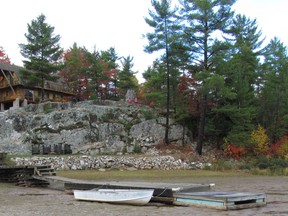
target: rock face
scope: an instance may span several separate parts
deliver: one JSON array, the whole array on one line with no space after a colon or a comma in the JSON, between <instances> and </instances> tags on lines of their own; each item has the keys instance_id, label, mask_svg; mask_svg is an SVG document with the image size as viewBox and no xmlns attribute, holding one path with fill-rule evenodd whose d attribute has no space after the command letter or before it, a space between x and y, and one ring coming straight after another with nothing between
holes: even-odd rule
<instances>
[{"instance_id":1,"label":"rock face","mask_svg":"<svg viewBox=\"0 0 288 216\"><path fill-rule=\"evenodd\" d=\"M165 118L156 116L155 110L135 104L129 104L122 102L106 101L101 104L91 101L74 103L47 103L35 105L29 105L23 108L12 109L0 114L0 151L17 154L31 154L34 147L38 147L42 152L45 147L50 147L52 152L59 146L69 145L73 153L98 154L120 154L129 153L137 151L146 151L148 148L157 144L163 140L165 128L164 129ZM174 142L190 144L190 138L186 135L183 136L183 127L174 123L171 118L170 129L170 134L169 138Z\"/></svg>"}]
</instances>

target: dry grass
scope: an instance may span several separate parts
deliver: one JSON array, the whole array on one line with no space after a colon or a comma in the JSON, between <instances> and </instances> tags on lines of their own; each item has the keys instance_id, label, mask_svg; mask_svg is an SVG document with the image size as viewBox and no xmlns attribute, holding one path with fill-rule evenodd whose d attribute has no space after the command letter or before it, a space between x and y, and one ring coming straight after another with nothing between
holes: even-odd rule
<instances>
[{"instance_id":1,"label":"dry grass","mask_svg":"<svg viewBox=\"0 0 288 216\"><path fill-rule=\"evenodd\" d=\"M86 170L82 170L74 171L68 170L70 171L58 171L56 175L74 179L97 180L108 180L112 181L123 180L137 180L142 181L140 180L161 181L161 180L170 181L180 179L184 181L186 179L188 180L192 178L213 177L219 177L238 176L249 175L243 173L228 171L230 172L224 171L226 172L203 170L146 170L128 171L126 170L122 171L116 170L108 171Z\"/></svg>"}]
</instances>

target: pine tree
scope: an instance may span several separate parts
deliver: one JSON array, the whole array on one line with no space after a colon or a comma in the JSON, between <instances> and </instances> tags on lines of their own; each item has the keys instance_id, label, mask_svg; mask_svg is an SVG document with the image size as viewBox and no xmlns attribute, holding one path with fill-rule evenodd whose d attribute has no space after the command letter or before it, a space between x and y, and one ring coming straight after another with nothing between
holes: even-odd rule
<instances>
[{"instance_id":1,"label":"pine tree","mask_svg":"<svg viewBox=\"0 0 288 216\"><path fill-rule=\"evenodd\" d=\"M263 40L261 37L261 31L259 30L255 19L251 20L245 16L241 15L236 15L228 32L229 36L227 39L231 48L215 58L217 73L225 77L225 86L236 96L232 98L221 98L213 111L217 118L213 118L213 123L218 130L221 129L220 133L218 137L223 139L224 138L234 145L239 145L248 144L247 141L254 126L256 119L256 90L258 83L259 57L262 51L261 47Z\"/></svg>"},{"instance_id":2,"label":"pine tree","mask_svg":"<svg viewBox=\"0 0 288 216\"><path fill-rule=\"evenodd\" d=\"M288 65L288 58L287 47L277 38L273 38L270 42L265 48L264 53L264 62L261 68L262 78L261 87L259 93L259 106L258 113L261 124L266 128L271 141L273 142L275 141L288 132Z\"/></svg>"},{"instance_id":3,"label":"pine tree","mask_svg":"<svg viewBox=\"0 0 288 216\"><path fill-rule=\"evenodd\" d=\"M103 72L102 77L101 88L107 99L112 99L112 98L116 99L118 95L117 94L118 84L117 79L118 81L118 73L119 69L118 68L119 66L117 62L120 58L116 52L115 48L110 48L108 49L100 52L100 62Z\"/></svg>"},{"instance_id":4,"label":"pine tree","mask_svg":"<svg viewBox=\"0 0 288 216\"><path fill-rule=\"evenodd\" d=\"M172 53L173 43L177 41L178 34L177 33L180 29L178 21L178 17L176 15L176 9L171 6L171 0L159 0L161 1L154 0L151 1L153 8L154 6L154 11L150 10L149 11L150 18L145 18L146 23L151 27L154 28L154 31L146 34L149 44L145 48L146 52L150 53L161 50L165 53L162 59L165 63L166 69L166 77L165 75L166 83L166 116L165 131L164 142L169 145L169 120L170 110L171 90L170 88L172 72Z\"/></svg>"},{"instance_id":5,"label":"pine tree","mask_svg":"<svg viewBox=\"0 0 288 216\"><path fill-rule=\"evenodd\" d=\"M231 10L232 5L237 1L235 0L226 1L220 0L180 0L182 16L185 24L183 31L184 32L183 36L185 44L190 55L190 64L194 66L190 69L190 73L194 74L198 73L197 77L198 81L202 83L202 85L199 90L201 93L200 110L201 108L198 130L198 137L196 150L201 156L205 132L205 122L208 102L209 86L204 86L215 72L213 69L214 63L212 60L214 55L226 48L219 43L214 33L218 32L226 32L228 26L233 14Z\"/></svg>"},{"instance_id":6,"label":"pine tree","mask_svg":"<svg viewBox=\"0 0 288 216\"><path fill-rule=\"evenodd\" d=\"M25 35L27 42L26 44L19 44L21 54L26 60L23 61L24 65L27 70L21 72L23 78L31 81L32 83L37 84L42 87L42 94L41 99L44 100L44 84L45 80L55 80L55 73L62 67L60 62L62 53L63 52L59 44L60 39L60 35L54 35L54 27L53 27L46 23L46 16L42 14L34 20L32 20L31 24L28 24L28 31Z\"/></svg>"},{"instance_id":7,"label":"pine tree","mask_svg":"<svg viewBox=\"0 0 288 216\"><path fill-rule=\"evenodd\" d=\"M163 88L165 85L166 67L160 62L156 60L157 61L154 61L152 68L151 66L142 74L144 79L146 80L144 84L145 99L148 104L152 107L162 108L166 107L166 103L165 99L167 95L163 92Z\"/></svg>"},{"instance_id":8,"label":"pine tree","mask_svg":"<svg viewBox=\"0 0 288 216\"><path fill-rule=\"evenodd\" d=\"M137 90L137 84L135 75L136 73L132 71L133 65L134 67L133 61L133 57L129 56L127 58L123 57L123 60L121 60L122 68L123 69L119 71L118 76L118 86L119 92L122 98L129 89Z\"/></svg>"}]
</instances>

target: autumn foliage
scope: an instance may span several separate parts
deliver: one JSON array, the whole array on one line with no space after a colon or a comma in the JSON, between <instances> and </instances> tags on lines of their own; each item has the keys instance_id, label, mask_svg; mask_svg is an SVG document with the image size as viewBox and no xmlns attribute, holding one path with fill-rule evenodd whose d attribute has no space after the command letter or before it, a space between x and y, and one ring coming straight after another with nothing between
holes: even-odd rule
<instances>
[{"instance_id":1,"label":"autumn foliage","mask_svg":"<svg viewBox=\"0 0 288 216\"><path fill-rule=\"evenodd\" d=\"M91 53L84 48L79 47L74 43L73 47L65 52L63 57L64 61L64 66L60 73L61 76L66 82L75 95L77 100L88 100L92 98L97 99L97 98L106 99L112 96L116 95L116 82L118 70L114 66L110 61L101 57L100 53Z\"/></svg>"},{"instance_id":2,"label":"autumn foliage","mask_svg":"<svg viewBox=\"0 0 288 216\"><path fill-rule=\"evenodd\" d=\"M270 153L272 157L278 158L281 157L279 158L284 158L288 156L288 135L284 136L280 139L280 140L275 143L272 144L270 149Z\"/></svg>"},{"instance_id":3,"label":"autumn foliage","mask_svg":"<svg viewBox=\"0 0 288 216\"><path fill-rule=\"evenodd\" d=\"M191 76L185 75L180 78L180 81L178 85L178 98L183 102L181 103L186 105L189 112L190 113L193 115L197 116L200 114L199 105L200 97L199 92L195 89L197 89L197 83L195 79Z\"/></svg>"},{"instance_id":4,"label":"autumn foliage","mask_svg":"<svg viewBox=\"0 0 288 216\"><path fill-rule=\"evenodd\" d=\"M3 48L3 47L0 46L0 62L8 64L11 64L11 62L8 56L5 52Z\"/></svg>"},{"instance_id":5,"label":"autumn foliage","mask_svg":"<svg viewBox=\"0 0 288 216\"><path fill-rule=\"evenodd\" d=\"M288 135L283 136L283 137L276 142L272 144L269 144L269 139L266 133L266 131L262 126L258 125L256 129L252 131L251 136L251 143L252 145L244 147L234 145L225 140L223 150L225 158L226 157L231 158L240 159L245 156L249 155L252 156L252 155L257 156L263 156L269 158L276 158L287 159L288 157Z\"/></svg>"},{"instance_id":6,"label":"autumn foliage","mask_svg":"<svg viewBox=\"0 0 288 216\"><path fill-rule=\"evenodd\" d=\"M227 157L232 158L239 159L246 155L247 153L247 151L242 147L236 146L232 144L226 143L224 146L224 155Z\"/></svg>"},{"instance_id":7,"label":"autumn foliage","mask_svg":"<svg viewBox=\"0 0 288 216\"><path fill-rule=\"evenodd\" d=\"M262 126L258 125L256 129L251 133L251 141L253 145L253 147L252 147L254 155L258 156L263 155L267 155L269 151L269 139L265 129Z\"/></svg>"}]
</instances>

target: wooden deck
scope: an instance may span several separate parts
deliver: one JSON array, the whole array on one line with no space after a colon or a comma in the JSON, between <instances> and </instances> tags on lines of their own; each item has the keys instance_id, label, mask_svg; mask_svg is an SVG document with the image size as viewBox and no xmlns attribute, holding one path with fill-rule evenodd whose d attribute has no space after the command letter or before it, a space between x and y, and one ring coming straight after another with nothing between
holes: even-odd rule
<instances>
[{"instance_id":1,"label":"wooden deck","mask_svg":"<svg viewBox=\"0 0 288 216\"><path fill-rule=\"evenodd\" d=\"M255 193L233 192L205 192L189 193L185 193L179 192L181 193L175 193L174 196L175 200L173 204L177 205L205 207L226 210L231 210L249 208L265 206L266 204L266 194L260 193Z\"/></svg>"},{"instance_id":2,"label":"wooden deck","mask_svg":"<svg viewBox=\"0 0 288 216\"><path fill-rule=\"evenodd\" d=\"M49 185L49 182L44 179L39 179L32 177L35 175L42 175L42 176L55 174L54 169L53 169L49 166L34 166L36 167L20 166L13 167L7 166L1 166L0 169L0 182L11 183L15 183L16 185L23 186L31 187L32 186L45 186Z\"/></svg>"},{"instance_id":3,"label":"wooden deck","mask_svg":"<svg viewBox=\"0 0 288 216\"><path fill-rule=\"evenodd\" d=\"M61 189L72 193L74 189L82 190L99 189L155 189L151 201L154 202L169 204L173 205L205 207L210 208L226 210L231 210L266 206L266 194L260 193L230 192L218 192L214 191L214 184L195 184L173 183L140 182L136 181L120 181L122 182L114 181L88 181L68 178L57 176L54 170L49 166L37 166L35 167L0 167L0 182L12 182L22 186L45 186L51 183L61 184Z\"/></svg>"},{"instance_id":4,"label":"wooden deck","mask_svg":"<svg viewBox=\"0 0 288 216\"><path fill-rule=\"evenodd\" d=\"M154 182L122 181L121 182L115 181L104 181L106 182L98 181L89 181L74 179L67 178L56 176L34 176L34 178L41 180L45 180L51 182L60 182L64 183L64 189L68 192L76 189L81 190L88 190L97 188L106 189L154 189L152 201L156 201L160 202L173 204L174 199L173 194L180 191L183 192L187 192L212 191L214 184L193 184L171 183L158 183Z\"/></svg>"}]
</instances>

